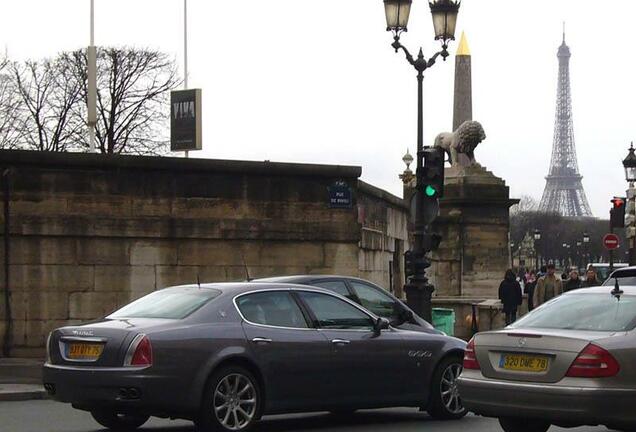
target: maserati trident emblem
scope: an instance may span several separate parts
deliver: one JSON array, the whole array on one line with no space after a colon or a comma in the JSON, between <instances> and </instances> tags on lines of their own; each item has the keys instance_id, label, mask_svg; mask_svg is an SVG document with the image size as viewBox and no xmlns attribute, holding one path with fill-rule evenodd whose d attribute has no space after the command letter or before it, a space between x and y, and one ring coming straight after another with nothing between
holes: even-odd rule
<instances>
[{"instance_id":1,"label":"maserati trident emblem","mask_svg":"<svg viewBox=\"0 0 636 432\"><path fill-rule=\"evenodd\" d=\"M519 347L523 347L525 346L527 341L525 337L523 337L519 339L518 344Z\"/></svg>"}]
</instances>

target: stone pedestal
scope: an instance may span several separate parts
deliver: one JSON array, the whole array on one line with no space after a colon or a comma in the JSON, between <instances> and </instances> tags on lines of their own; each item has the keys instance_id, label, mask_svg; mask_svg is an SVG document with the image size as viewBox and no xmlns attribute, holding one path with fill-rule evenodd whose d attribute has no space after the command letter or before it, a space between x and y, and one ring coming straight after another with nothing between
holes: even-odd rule
<instances>
[{"instance_id":1,"label":"stone pedestal","mask_svg":"<svg viewBox=\"0 0 636 432\"><path fill-rule=\"evenodd\" d=\"M440 216L435 220L433 230L442 236L443 240L439 248L432 256L433 264L428 274L435 288L434 296L467 298L497 299L499 285L509 264L509 208L519 200L510 199L509 190L504 181L482 167L477 165L468 167L455 167L446 169L445 193L440 205Z\"/></svg>"}]
</instances>

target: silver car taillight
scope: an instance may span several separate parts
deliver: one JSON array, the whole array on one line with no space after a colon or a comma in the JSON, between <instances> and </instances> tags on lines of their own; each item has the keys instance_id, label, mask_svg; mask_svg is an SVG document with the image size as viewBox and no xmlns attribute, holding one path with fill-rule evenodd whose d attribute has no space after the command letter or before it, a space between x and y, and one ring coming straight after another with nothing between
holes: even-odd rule
<instances>
[{"instance_id":1,"label":"silver car taillight","mask_svg":"<svg viewBox=\"0 0 636 432\"><path fill-rule=\"evenodd\" d=\"M134 338L129 347L124 360L124 366L131 366L135 367L146 366L151 366L153 362L153 358L152 345L149 338L144 334L139 334Z\"/></svg>"}]
</instances>

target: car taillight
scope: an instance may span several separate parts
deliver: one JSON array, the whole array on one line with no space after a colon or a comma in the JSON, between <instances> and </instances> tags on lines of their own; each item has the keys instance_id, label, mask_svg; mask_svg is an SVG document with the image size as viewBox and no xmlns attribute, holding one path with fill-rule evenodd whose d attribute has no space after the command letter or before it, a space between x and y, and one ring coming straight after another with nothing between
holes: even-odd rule
<instances>
[{"instance_id":1,"label":"car taillight","mask_svg":"<svg viewBox=\"0 0 636 432\"><path fill-rule=\"evenodd\" d=\"M125 366L151 366L153 362L153 355L151 342L146 335L140 334L133 341L130 346L124 362Z\"/></svg>"},{"instance_id":2,"label":"car taillight","mask_svg":"<svg viewBox=\"0 0 636 432\"><path fill-rule=\"evenodd\" d=\"M469 342L465 349L465 352L463 362L463 368L465 369L480 370L480 366L478 361L476 357L474 336Z\"/></svg>"},{"instance_id":3,"label":"car taillight","mask_svg":"<svg viewBox=\"0 0 636 432\"><path fill-rule=\"evenodd\" d=\"M569 377L584 377L591 378L612 377L619 373L620 367L615 358L606 350L594 344L588 344L584 350L579 354L570 367L566 375Z\"/></svg>"}]
</instances>

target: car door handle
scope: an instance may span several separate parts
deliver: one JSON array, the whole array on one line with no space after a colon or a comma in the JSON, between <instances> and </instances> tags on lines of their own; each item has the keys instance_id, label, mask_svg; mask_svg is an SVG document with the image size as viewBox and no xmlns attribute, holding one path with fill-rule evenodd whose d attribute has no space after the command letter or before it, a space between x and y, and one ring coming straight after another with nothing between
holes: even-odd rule
<instances>
[{"instance_id":1,"label":"car door handle","mask_svg":"<svg viewBox=\"0 0 636 432\"><path fill-rule=\"evenodd\" d=\"M350 342L349 340L339 339L334 339L330 342L335 345L346 345L350 344Z\"/></svg>"},{"instance_id":2,"label":"car door handle","mask_svg":"<svg viewBox=\"0 0 636 432\"><path fill-rule=\"evenodd\" d=\"M252 339L252 342L256 344L270 344L272 341L272 339L260 337L256 337Z\"/></svg>"}]
</instances>

